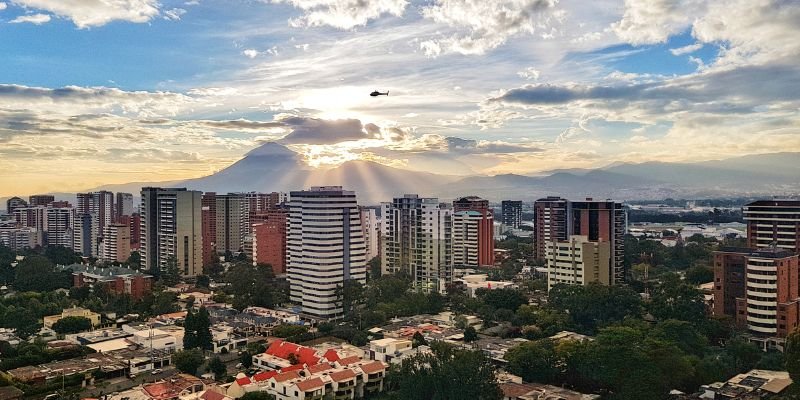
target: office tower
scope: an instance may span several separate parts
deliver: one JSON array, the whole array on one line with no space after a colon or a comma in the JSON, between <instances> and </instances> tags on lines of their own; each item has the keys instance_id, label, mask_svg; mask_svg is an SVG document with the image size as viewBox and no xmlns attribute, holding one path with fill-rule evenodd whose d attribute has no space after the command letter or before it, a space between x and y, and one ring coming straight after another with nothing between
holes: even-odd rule
<instances>
[{"instance_id":1,"label":"office tower","mask_svg":"<svg viewBox=\"0 0 800 400\"><path fill-rule=\"evenodd\" d=\"M58 246L73 247L73 234L75 215L74 208L60 204L54 207L55 203L51 202L51 205L46 208L45 243L49 246Z\"/></svg>"},{"instance_id":2,"label":"office tower","mask_svg":"<svg viewBox=\"0 0 800 400\"><path fill-rule=\"evenodd\" d=\"M556 284L586 285L590 283L599 283L605 285L610 285L612 281L611 272L611 242L605 241L591 241L584 235L572 235L568 241L551 241L546 244L546 260L548 267L548 290Z\"/></svg>"},{"instance_id":3,"label":"office tower","mask_svg":"<svg viewBox=\"0 0 800 400\"><path fill-rule=\"evenodd\" d=\"M100 233L98 230L98 217L96 213L80 213L75 215L75 224L73 230L73 238L72 247L74 251L85 257L98 257L99 253L99 241Z\"/></svg>"},{"instance_id":4,"label":"office tower","mask_svg":"<svg viewBox=\"0 0 800 400\"><path fill-rule=\"evenodd\" d=\"M115 210L115 221L119 221L123 216L130 216L134 213L133 196L131 193L126 193L119 192L116 193Z\"/></svg>"},{"instance_id":5,"label":"office tower","mask_svg":"<svg viewBox=\"0 0 800 400\"><path fill-rule=\"evenodd\" d=\"M309 190L291 192L289 203L289 220L287 236L287 270L290 287L290 297L293 302L301 306L303 313L314 318L332 319L341 317L343 312L339 291L347 281L352 279L362 284L366 283L366 269L365 246L355 192L343 190L339 185L326 187L313 187Z\"/></svg>"},{"instance_id":6,"label":"office tower","mask_svg":"<svg viewBox=\"0 0 800 400\"><path fill-rule=\"evenodd\" d=\"M522 221L522 201L503 200L501 203L502 223L503 224L510 228L519 229Z\"/></svg>"},{"instance_id":7,"label":"office tower","mask_svg":"<svg viewBox=\"0 0 800 400\"><path fill-rule=\"evenodd\" d=\"M795 253L800 253L800 200L760 200L748 204L743 207L743 218L747 224L747 230L748 248L760 248L775 247L789 250Z\"/></svg>"},{"instance_id":8,"label":"office tower","mask_svg":"<svg viewBox=\"0 0 800 400\"><path fill-rule=\"evenodd\" d=\"M402 197L394 198L391 203L382 203L381 222L381 244L382 274L392 274L403 271L410 275L416 287L425 290L440 291L444 289L446 284L452 281L453 266L452 237L453 212L451 207L435 198L421 198L414 194L407 194Z\"/></svg>"},{"instance_id":9,"label":"office tower","mask_svg":"<svg viewBox=\"0 0 800 400\"><path fill-rule=\"evenodd\" d=\"M98 191L100 192L78 193L77 196L76 214L96 214L94 222L97 226L96 229L102 236L105 226L111 224L114 220L115 207L114 206L114 193L107 191Z\"/></svg>"},{"instance_id":10,"label":"office tower","mask_svg":"<svg viewBox=\"0 0 800 400\"><path fill-rule=\"evenodd\" d=\"M234 193L225 195L216 195L216 208L215 212L216 222L216 252L224 254L228 252L235 253L241 251L244 243L245 235L249 233L249 219L248 204L244 194Z\"/></svg>"},{"instance_id":11,"label":"office tower","mask_svg":"<svg viewBox=\"0 0 800 400\"><path fill-rule=\"evenodd\" d=\"M6 210L7 214L13 214L14 210L18 208L24 208L28 206L28 203L24 200L18 197L12 197L7 200L6 205Z\"/></svg>"},{"instance_id":12,"label":"office tower","mask_svg":"<svg viewBox=\"0 0 800 400\"><path fill-rule=\"evenodd\" d=\"M609 256L610 280L609 284L617 284L623 282L625 277L624 264L624 237L626 225L626 215L622 204L610 200L598 201L588 198L584 201L571 201L555 197L549 197L544 199L537 200L534 205L534 257L541 259L547 259L547 247L549 242L566 243L571 242L572 235L585 236L587 241L596 242L609 242L611 249Z\"/></svg>"},{"instance_id":13,"label":"office tower","mask_svg":"<svg viewBox=\"0 0 800 400\"><path fill-rule=\"evenodd\" d=\"M723 248L714 253L714 314L718 316L727 315L733 317L738 325L746 328L754 337L750 339L763 343L763 347L772 347L800 325L800 268L798 264L798 255L789 250L775 247L757 249L735 248Z\"/></svg>"},{"instance_id":14,"label":"office tower","mask_svg":"<svg viewBox=\"0 0 800 400\"><path fill-rule=\"evenodd\" d=\"M252 223L252 258L254 263L259 264L268 264L272 266L275 275L286 274L287 231L288 209L283 207L276 207L264 213L259 214L258 220Z\"/></svg>"},{"instance_id":15,"label":"office tower","mask_svg":"<svg viewBox=\"0 0 800 400\"><path fill-rule=\"evenodd\" d=\"M53 195L33 195L29 197L28 205L31 207L43 206L47 206L55 200Z\"/></svg>"},{"instance_id":16,"label":"office tower","mask_svg":"<svg viewBox=\"0 0 800 400\"><path fill-rule=\"evenodd\" d=\"M100 258L105 261L112 262L117 262L121 263L127 261L131 253L131 248L130 225L119 223L115 223L106 226L103 235L101 247Z\"/></svg>"},{"instance_id":17,"label":"office tower","mask_svg":"<svg viewBox=\"0 0 800 400\"><path fill-rule=\"evenodd\" d=\"M480 218L477 222L478 234L476 238L477 242L478 257L476 266L494 266L494 225L493 212L489 207L489 201L475 196L469 196L457 199L453 203L453 208L455 213L469 211L478 213ZM476 215L470 214L468 219L466 215L462 219L476 220Z\"/></svg>"},{"instance_id":18,"label":"office tower","mask_svg":"<svg viewBox=\"0 0 800 400\"><path fill-rule=\"evenodd\" d=\"M141 243L140 248L141 260L141 268L145 270L152 270L156 269L165 270L168 260L174 256L181 273L185 276L194 276L202 273L202 244L201 191L189 191L184 188L168 188L144 187L141 193L140 217L141 221Z\"/></svg>"},{"instance_id":19,"label":"office tower","mask_svg":"<svg viewBox=\"0 0 800 400\"><path fill-rule=\"evenodd\" d=\"M364 235L366 250L366 259L369 261L380 255L380 246L379 242L380 232L380 223L377 217L376 210L377 209L365 207L360 207L361 218L362 226L364 230Z\"/></svg>"}]
</instances>

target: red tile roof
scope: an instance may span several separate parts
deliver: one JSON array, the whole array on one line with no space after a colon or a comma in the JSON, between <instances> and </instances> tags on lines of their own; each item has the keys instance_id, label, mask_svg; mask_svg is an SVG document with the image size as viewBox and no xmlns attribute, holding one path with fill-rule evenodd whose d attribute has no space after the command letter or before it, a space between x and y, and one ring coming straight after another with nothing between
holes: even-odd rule
<instances>
[{"instance_id":1,"label":"red tile roof","mask_svg":"<svg viewBox=\"0 0 800 400\"><path fill-rule=\"evenodd\" d=\"M384 371L386 369L382 362L378 361L375 361L370 363L362 365L360 367L363 372L367 374L372 374L380 371Z\"/></svg>"},{"instance_id":2,"label":"red tile roof","mask_svg":"<svg viewBox=\"0 0 800 400\"><path fill-rule=\"evenodd\" d=\"M361 360L361 358L357 356L352 356L350 357L344 358L339 360L338 363L343 366L355 363Z\"/></svg>"},{"instance_id":3,"label":"red tile roof","mask_svg":"<svg viewBox=\"0 0 800 400\"><path fill-rule=\"evenodd\" d=\"M325 352L324 357L326 359L329 361L334 362L339 360L340 358L337 352L333 349L330 349Z\"/></svg>"},{"instance_id":4,"label":"red tile roof","mask_svg":"<svg viewBox=\"0 0 800 400\"><path fill-rule=\"evenodd\" d=\"M246 377L244 377L236 379L236 383L242 386L250 384L251 382L250 378Z\"/></svg>"},{"instance_id":5,"label":"red tile roof","mask_svg":"<svg viewBox=\"0 0 800 400\"><path fill-rule=\"evenodd\" d=\"M253 376L252 379L257 382L259 382L267 380L272 377L277 375L279 373L276 371L264 371L266 372L261 372Z\"/></svg>"},{"instance_id":6,"label":"red tile roof","mask_svg":"<svg viewBox=\"0 0 800 400\"><path fill-rule=\"evenodd\" d=\"M316 351L312 348L300 346L293 343L280 340L274 340L266 351L267 354L287 360L288 360L290 354L294 354L300 364L314 365L318 363L319 359L316 355Z\"/></svg>"},{"instance_id":7,"label":"red tile roof","mask_svg":"<svg viewBox=\"0 0 800 400\"><path fill-rule=\"evenodd\" d=\"M323 387L324 383L322 379L318 377L314 378L303 381L296 383L296 385L300 391L306 392L315 389Z\"/></svg>"},{"instance_id":8,"label":"red tile roof","mask_svg":"<svg viewBox=\"0 0 800 400\"><path fill-rule=\"evenodd\" d=\"M333 367L328 363L324 362L319 364L311 366L307 368L309 372L313 374L321 372L332 369Z\"/></svg>"},{"instance_id":9,"label":"red tile roof","mask_svg":"<svg viewBox=\"0 0 800 400\"><path fill-rule=\"evenodd\" d=\"M303 364L297 364L295 365L294 365L286 367L280 369L280 372L283 373L293 371L297 371L305 369Z\"/></svg>"},{"instance_id":10,"label":"red tile roof","mask_svg":"<svg viewBox=\"0 0 800 400\"><path fill-rule=\"evenodd\" d=\"M356 376L355 372L349 369L348 369L340 371L334 372L329 375L333 381L339 382L348 380L353 378Z\"/></svg>"},{"instance_id":11,"label":"red tile roof","mask_svg":"<svg viewBox=\"0 0 800 400\"><path fill-rule=\"evenodd\" d=\"M201 397L202 399L207 400L221 400L225 399L226 396L212 390L206 390Z\"/></svg>"},{"instance_id":12,"label":"red tile roof","mask_svg":"<svg viewBox=\"0 0 800 400\"><path fill-rule=\"evenodd\" d=\"M291 372L282 373L275 376L274 375L274 379L278 382L283 382L288 380L300 378L300 375L295 371L289 371Z\"/></svg>"}]
</instances>

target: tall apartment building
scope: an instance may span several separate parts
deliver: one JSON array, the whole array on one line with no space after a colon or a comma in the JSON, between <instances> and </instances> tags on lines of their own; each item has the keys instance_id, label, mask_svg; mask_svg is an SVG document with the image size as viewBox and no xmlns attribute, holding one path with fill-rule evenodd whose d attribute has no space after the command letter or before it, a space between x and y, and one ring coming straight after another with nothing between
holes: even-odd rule
<instances>
[{"instance_id":1,"label":"tall apartment building","mask_svg":"<svg viewBox=\"0 0 800 400\"><path fill-rule=\"evenodd\" d=\"M611 243L607 241L589 241L587 236L577 235L572 235L568 241L551 241L546 244L546 260L548 267L548 290L556 284L586 285L590 283L597 283L608 285L612 284L611 267L610 263L611 257Z\"/></svg>"},{"instance_id":2,"label":"tall apartment building","mask_svg":"<svg viewBox=\"0 0 800 400\"><path fill-rule=\"evenodd\" d=\"M73 231L75 223L75 215L74 208L64 204L58 204L58 206L52 201L51 205L46 208L45 242L49 246L62 246L72 248L73 244L74 235Z\"/></svg>"},{"instance_id":3,"label":"tall apartment building","mask_svg":"<svg viewBox=\"0 0 800 400\"><path fill-rule=\"evenodd\" d=\"M12 215L15 209L20 208L24 208L28 207L28 203L24 199L17 197L10 197L6 202L6 210L7 214Z\"/></svg>"},{"instance_id":4,"label":"tall apartment building","mask_svg":"<svg viewBox=\"0 0 800 400\"><path fill-rule=\"evenodd\" d=\"M119 192L116 193L115 210L115 221L119 221L121 217L133 215L134 211L133 196L131 193L126 193Z\"/></svg>"},{"instance_id":5,"label":"tall apartment building","mask_svg":"<svg viewBox=\"0 0 800 400\"><path fill-rule=\"evenodd\" d=\"M257 264L268 264L272 266L275 275L286 274L287 229L288 209L284 207L275 207L265 213L259 214L258 221L252 224L252 256L253 262Z\"/></svg>"},{"instance_id":6,"label":"tall apartment building","mask_svg":"<svg viewBox=\"0 0 800 400\"><path fill-rule=\"evenodd\" d=\"M735 248L724 248L714 253L714 314L733 316L739 326L744 327L755 336L753 340L763 342L765 347L771 347L771 343L780 343L782 339L800 325L800 267L798 263L798 255L789 250L774 247L757 249Z\"/></svg>"},{"instance_id":7,"label":"tall apartment building","mask_svg":"<svg viewBox=\"0 0 800 400\"><path fill-rule=\"evenodd\" d=\"M414 194L407 194L402 197L394 198L391 203L382 203L381 222L381 246L382 274L391 274L404 270L412 277L415 286L424 290L442 291L447 283L452 282L453 266L453 241L452 237L453 209L436 198L422 198Z\"/></svg>"},{"instance_id":8,"label":"tall apartment building","mask_svg":"<svg viewBox=\"0 0 800 400\"><path fill-rule=\"evenodd\" d=\"M243 247L245 236L250 232L249 221L250 220L247 200L244 194L234 193L224 195L216 195L216 207L215 211L216 225L216 239L215 244L217 253L226 253L229 251L233 253L239 252Z\"/></svg>"},{"instance_id":9,"label":"tall apartment building","mask_svg":"<svg viewBox=\"0 0 800 400\"><path fill-rule=\"evenodd\" d=\"M112 262L117 262L121 263L127 261L131 253L131 245L130 228L127 224L115 223L106 226L103 235L100 254L100 258L105 261Z\"/></svg>"},{"instance_id":10,"label":"tall apartment building","mask_svg":"<svg viewBox=\"0 0 800 400\"><path fill-rule=\"evenodd\" d=\"M363 284L366 282L366 263L364 238L355 192L343 190L339 185L327 187L313 187L309 190L291 192L289 203L289 220L287 238L287 270L290 287L290 297L293 302L300 305L304 314L321 319L332 319L341 317L343 311L338 292L346 280L355 280Z\"/></svg>"},{"instance_id":11,"label":"tall apartment building","mask_svg":"<svg viewBox=\"0 0 800 400\"><path fill-rule=\"evenodd\" d=\"M129 216L123 215L118 217L118 224L122 224L129 227L130 247L131 251L138 251L140 245L141 233L141 219L139 213L135 213Z\"/></svg>"},{"instance_id":12,"label":"tall apartment building","mask_svg":"<svg viewBox=\"0 0 800 400\"><path fill-rule=\"evenodd\" d=\"M483 217L478 211L460 211L454 213L453 219L452 240L453 265L457 268L476 268L480 266L479 261L479 247L480 225Z\"/></svg>"},{"instance_id":13,"label":"tall apartment building","mask_svg":"<svg viewBox=\"0 0 800 400\"><path fill-rule=\"evenodd\" d=\"M494 224L493 211L489 206L489 201L475 196L469 196L456 199L453 203L453 208L456 215L460 212L467 211L477 212L480 216L478 223L477 247L478 251L478 255L477 266L494 266ZM474 215L470 218L474 219Z\"/></svg>"},{"instance_id":14,"label":"tall apartment building","mask_svg":"<svg viewBox=\"0 0 800 400\"><path fill-rule=\"evenodd\" d=\"M209 265L217 255L216 244L217 237L216 222L216 192L204 192L201 198L201 216L203 231L203 247L202 251L203 255L203 265Z\"/></svg>"},{"instance_id":15,"label":"tall apartment building","mask_svg":"<svg viewBox=\"0 0 800 400\"><path fill-rule=\"evenodd\" d=\"M0 244L13 250L18 251L28 248L33 248L37 246L37 232L35 228L19 226L15 221L9 221L5 222L0 222Z\"/></svg>"},{"instance_id":16,"label":"tall apartment building","mask_svg":"<svg viewBox=\"0 0 800 400\"><path fill-rule=\"evenodd\" d=\"M47 206L51 203L55 201L54 195L33 195L29 197L28 205L31 207L43 206Z\"/></svg>"},{"instance_id":17,"label":"tall apartment building","mask_svg":"<svg viewBox=\"0 0 800 400\"><path fill-rule=\"evenodd\" d=\"M368 261L380 255L380 222L377 217L376 210L377 209L365 207L360 207L361 218L362 226L364 230L364 234L366 249L366 258Z\"/></svg>"},{"instance_id":18,"label":"tall apartment building","mask_svg":"<svg viewBox=\"0 0 800 400\"><path fill-rule=\"evenodd\" d=\"M269 210L279 206L287 202L287 194L280 192L265 193L249 192L243 194L247 200L249 214L258 214L265 213Z\"/></svg>"},{"instance_id":19,"label":"tall apartment building","mask_svg":"<svg viewBox=\"0 0 800 400\"><path fill-rule=\"evenodd\" d=\"M144 187L141 193L140 215L141 219L141 243L140 247L141 261L141 268L145 270L164 269L169 258L175 257L179 269L184 276L194 276L202 273L201 191L189 191L184 188L168 188Z\"/></svg>"},{"instance_id":20,"label":"tall apartment building","mask_svg":"<svg viewBox=\"0 0 800 400\"><path fill-rule=\"evenodd\" d=\"M45 238L46 240L47 216L47 208L43 206L39 206L37 207L19 207L14 209L13 216L17 224L21 226L34 229L35 233L34 247L46 245Z\"/></svg>"},{"instance_id":21,"label":"tall apartment building","mask_svg":"<svg viewBox=\"0 0 800 400\"><path fill-rule=\"evenodd\" d=\"M100 234L97 221L98 217L96 213L81 213L75 215L75 222L73 230L73 237L71 246L75 252L79 253L85 257L98 257L99 253L99 242Z\"/></svg>"},{"instance_id":22,"label":"tall apartment building","mask_svg":"<svg viewBox=\"0 0 800 400\"><path fill-rule=\"evenodd\" d=\"M112 224L115 220L114 193L107 191L98 191L100 192L78 193L77 196L76 214L96 214L95 223L97 225L97 230L101 236L106 225Z\"/></svg>"},{"instance_id":23,"label":"tall apartment building","mask_svg":"<svg viewBox=\"0 0 800 400\"><path fill-rule=\"evenodd\" d=\"M795 253L800 252L800 200L760 200L748 204L743 207L743 218L747 224L747 230L748 248L760 248L775 247L789 250Z\"/></svg>"},{"instance_id":24,"label":"tall apartment building","mask_svg":"<svg viewBox=\"0 0 800 400\"><path fill-rule=\"evenodd\" d=\"M503 200L501 203L502 224L514 229L519 229L521 225L522 219L522 201Z\"/></svg>"},{"instance_id":25,"label":"tall apartment building","mask_svg":"<svg viewBox=\"0 0 800 400\"><path fill-rule=\"evenodd\" d=\"M611 247L609 264L610 272L610 284L615 284L623 282L625 277L624 262L624 237L626 226L626 215L622 204L610 200L598 201L588 198L584 201L571 201L555 197L549 197L535 201L534 207L534 257L545 260L547 256L547 246L549 242L568 242L573 235L586 236L588 241L597 242L609 242Z\"/></svg>"}]
</instances>

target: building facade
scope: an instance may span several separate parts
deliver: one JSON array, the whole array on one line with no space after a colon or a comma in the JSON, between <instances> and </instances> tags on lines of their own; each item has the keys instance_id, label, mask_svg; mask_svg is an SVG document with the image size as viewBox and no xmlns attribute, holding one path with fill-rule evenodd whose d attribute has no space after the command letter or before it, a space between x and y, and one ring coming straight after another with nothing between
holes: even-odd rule
<instances>
[{"instance_id":1,"label":"building facade","mask_svg":"<svg viewBox=\"0 0 800 400\"><path fill-rule=\"evenodd\" d=\"M548 271L548 290L557 284L584 285L591 283L599 283L605 285L610 285L612 281L610 259L611 261L611 243L607 241L590 241L587 236L573 235L566 241L552 241L547 243L546 252L546 263Z\"/></svg>"},{"instance_id":2,"label":"building facade","mask_svg":"<svg viewBox=\"0 0 800 400\"><path fill-rule=\"evenodd\" d=\"M760 200L748 204L743 207L743 218L747 224L747 230L748 248L762 248L775 247L789 250L795 253L800 252L800 200Z\"/></svg>"},{"instance_id":3,"label":"building facade","mask_svg":"<svg viewBox=\"0 0 800 400\"><path fill-rule=\"evenodd\" d=\"M309 190L291 192L289 203L289 219L287 237L287 255L286 259L291 301L301 306L303 313L314 318L325 319L333 319L341 317L343 312L339 291L346 281L353 280L365 284L366 280L366 251L360 215L355 192L343 190L339 185L327 187L313 187Z\"/></svg>"},{"instance_id":4,"label":"building facade","mask_svg":"<svg viewBox=\"0 0 800 400\"><path fill-rule=\"evenodd\" d=\"M168 188L146 187L142 189L140 213L141 221L141 243L140 247L141 261L141 268L145 270L165 269L169 258L174 257L181 273L185 276L194 276L202 273L202 246L201 191L189 191L184 188Z\"/></svg>"},{"instance_id":5,"label":"building facade","mask_svg":"<svg viewBox=\"0 0 800 400\"><path fill-rule=\"evenodd\" d=\"M95 221L97 231L102 233L106 225L112 224L115 220L114 193L107 191L98 191L100 192L77 193L77 204L75 209L77 214L91 214L95 215Z\"/></svg>"},{"instance_id":6,"label":"building facade","mask_svg":"<svg viewBox=\"0 0 800 400\"><path fill-rule=\"evenodd\" d=\"M361 218L362 226L364 230L364 234L366 249L366 257L368 261L380 255L380 221L378 220L376 211L374 208L360 207Z\"/></svg>"},{"instance_id":7,"label":"building facade","mask_svg":"<svg viewBox=\"0 0 800 400\"><path fill-rule=\"evenodd\" d=\"M510 228L515 229L519 229L521 225L522 221L522 201L504 200L501 202L502 224Z\"/></svg>"},{"instance_id":8,"label":"building facade","mask_svg":"<svg viewBox=\"0 0 800 400\"><path fill-rule=\"evenodd\" d=\"M452 280L453 266L453 211L451 207L435 198L421 198L414 194L407 194L402 197L394 198L391 203L382 203L381 236L381 244L382 274L392 274L403 271L410 275L416 287L426 290L441 291Z\"/></svg>"},{"instance_id":9,"label":"building facade","mask_svg":"<svg viewBox=\"0 0 800 400\"><path fill-rule=\"evenodd\" d=\"M215 244L217 253L236 253L242 250L245 236L250 232L249 221L250 221L247 200L244 194L233 193L225 195L216 195L215 221L216 225L215 233L216 237Z\"/></svg>"},{"instance_id":10,"label":"building facade","mask_svg":"<svg viewBox=\"0 0 800 400\"><path fill-rule=\"evenodd\" d=\"M281 275L286 273L287 230L288 212L287 208L276 207L260 215L259 222L253 223L252 228L252 258L254 263L264 264L268 264L272 266L275 275Z\"/></svg>"},{"instance_id":11,"label":"building facade","mask_svg":"<svg viewBox=\"0 0 800 400\"><path fill-rule=\"evenodd\" d=\"M100 236L98 230L97 213L82 213L75 216L75 225L73 229L73 241L71 246L75 252L79 253L85 257L98 257L99 253L99 240Z\"/></svg>"},{"instance_id":12,"label":"building facade","mask_svg":"<svg viewBox=\"0 0 800 400\"><path fill-rule=\"evenodd\" d=\"M17 197L10 197L6 202L6 214L13 214L14 210L18 208L24 208L28 206L28 203L24 199Z\"/></svg>"},{"instance_id":13,"label":"building facade","mask_svg":"<svg viewBox=\"0 0 800 400\"><path fill-rule=\"evenodd\" d=\"M478 266L494 266L494 224L493 211L489 206L489 201L475 196L468 196L457 199L453 203L453 208L455 213L466 211L476 212L480 214L480 219L478 222L478 234L477 238L478 254Z\"/></svg>"},{"instance_id":14,"label":"building facade","mask_svg":"<svg viewBox=\"0 0 800 400\"><path fill-rule=\"evenodd\" d=\"M46 206L55 201L54 195L33 195L29 197L28 205L31 207Z\"/></svg>"},{"instance_id":15,"label":"building facade","mask_svg":"<svg viewBox=\"0 0 800 400\"><path fill-rule=\"evenodd\" d=\"M75 223L75 215L74 208L64 204L58 204L52 203L46 209L45 242L47 246L62 246L72 248L73 244L74 235L73 231Z\"/></svg>"},{"instance_id":16,"label":"building facade","mask_svg":"<svg viewBox=\"0 0 800 400\"><path fill-rule=\"evenodd\" d=\"M121 217L133 215L134 211L133 194L128 193L116 192L115 209L115 216L114 220L119 221Z\"/></svg>"},{"instance_id":17,"label":"building facade","mask_svg":"<svg viewBox=\"0 0 800 400\"><path fill-rule=\"evenodd\" d=\"M131 242L130 227L125 224L114 223L106 226L103 235L100 254L101 259L108 262L116 262L121 263L127 261L131 253Z\"/></svg>"}]
</instances>

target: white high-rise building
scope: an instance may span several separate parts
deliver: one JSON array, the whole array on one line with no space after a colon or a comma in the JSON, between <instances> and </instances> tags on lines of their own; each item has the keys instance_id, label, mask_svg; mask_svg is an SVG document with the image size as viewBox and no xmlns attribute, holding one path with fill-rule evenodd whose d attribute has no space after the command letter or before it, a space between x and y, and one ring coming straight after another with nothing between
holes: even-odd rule
<instances>
[{"instance_id":1,"label":"white high-rise building","mask_svg":"<svg viewBox=\"0 0 800 400\"><path fill-rule=\"evenodd\" d=\"M328 187L314 187L306 191L295 191L290 193L286 259L291 301L301 306L303 313L309 316L322 319L333 319L341 317L343 312L339 290L347 280L355 280L365 285L366 280L366 251L361 219L355 192L343 190L339 185Z\"/></svg>"},{"instance_id":2,"label":"white high-rise building","mask_svg":"<svg viewBox=\"0 0 800 400\"><path fill-rule=\"evenodd\" d=\"M382 203L381 235L382 239L382 274L391 274L402 271L407 272L412 278L416 287L425 290L443 291L446 284L452 281L453 256L452 251L453 244L452 237L453 210L448 204L442 203L436 198L421 198L414 194L407 194L402 197L394 198L392 203Z\"/></svg>"},{"instance_id":3,"label":"white high-rise building","mask_svg":"<svg viewBox=\"0 0 800 400\"><path fill-rule=\"evenodd\" d=\"M45 241L48 246L63 246L73 248L73 233L75 217L74 207L65 206L53 206L52 204L46 208L46 226L45 224L46 237Z\"/></svg>"},{"instance_id":4,"label":"white high-rise building","mask_svg":"<svg viewBox=\"0 0 800 400\"><path fill-rule=\"evenodd\" d=\"M78 215L85 214L92 214L97 215L93 222L97 225L95 229L101 235L106 225L111 224L114 220L115 209L114 206L114 193L107 191L98 191L100 192L77 193L77 203L76 212Z\"/></svg>"},{"instance_id":5,"label":"white high-rise building","mask_svg":"<svg viewBox=\"0 0 800 400\"><path fill-rule=\"evenodd\" d=\"M479 229L483 216L480 212L474 211L459 211L454 214L453 221L453 263L455 267L462 268L475 268L479 267Z\"/></svg>"},{"instance_id":6,"label":"white high-rise building","mask_svg":"<svg viewBox=\"0 0 800 400\"><path fill-rule=\"evenodd\" d=\"M364 230L364 234L366 250L366 259L369 261L380 255L379 237L380 235L380 222L377 217L375 208L360 207L362 226Z\"/></svg>"},{"instance_id":7,"label":"white high-rise building","mask_svg":"<svg viewBox=\"0 0 800 400\"><path fill-rule=\"evenodd\" d=\"M35 207L19 207L14 209L13 214L15 220L18 225L24 227L31 228L35 231L34 242L30 247L43 246L45 245L45 237L47 225L47 208L44 206L37 206Z\"/></svg>"},{"instance_id":8,"label":"white high-rise building","mask_svg":"<svg viewBox=\"0 0 800 400\"><path fill-rule=\"evenodd\" d=\"M196 191L189 191L184 188L167 188L145 187L141 193L141 204L140 211L141 225L140 240L141 268L148 271L157 268L164 271L170 257L175 257L180 272L185 276L194 276L202 273L202 232L201 201L202 192Z\"/></svg>"},{"instance_id":9,"label":"white high-rise building","mask_svg":"<svg viewBox=\"0 0 800 400\"><path fill-rule=\"evenodd\" d=\"M116 208L115 217L117 220L121 217L126 216L131 216L134 212L133 196L131 193L127 193L117 192L116 195L116 201L115 206Z\"/></svg>"}]
</instances>

